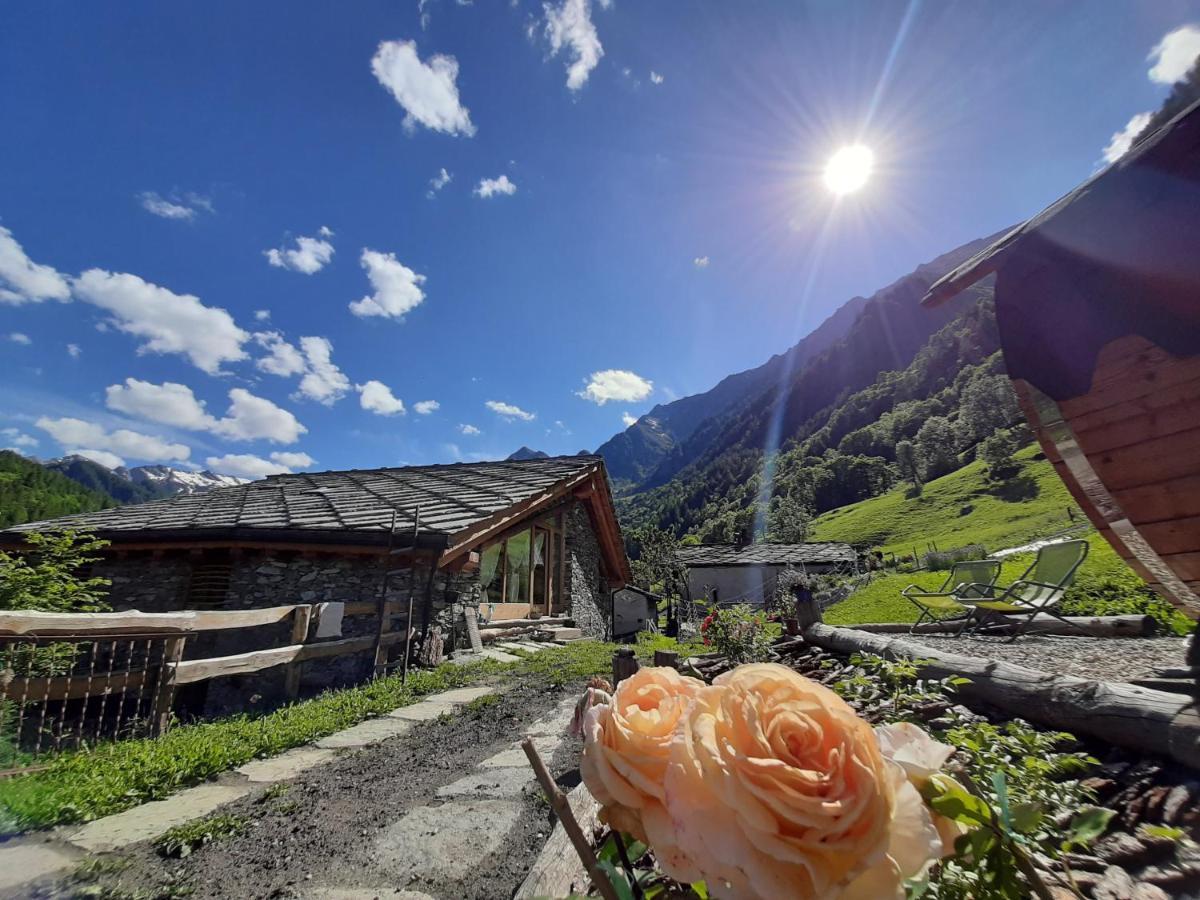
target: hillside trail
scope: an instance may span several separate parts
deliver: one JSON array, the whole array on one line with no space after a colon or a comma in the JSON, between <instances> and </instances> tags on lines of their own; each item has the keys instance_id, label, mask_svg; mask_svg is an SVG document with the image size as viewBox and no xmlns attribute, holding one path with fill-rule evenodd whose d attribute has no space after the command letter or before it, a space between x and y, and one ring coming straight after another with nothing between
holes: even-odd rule
<instances>
[{"instance_id":1,"label":"hillside trail","mask_svg":"<svg viewBox=\"0 0 1200 900\"><path fill-rule=\"evenodd\" d=\"M547 687L546 682L506 683L490 695L455 712L418 722L405 734L359 750L343 753L273 788L268 785L216 812L246 818L245 831L205 845L184 859L165 859L146 841L104 856L86 881L76 875L39 886L29 896L51 898L109 896L220 898L303 898L307 900L367 900L387 897L402 900L488 900L511 897L548 838L553 820L518 740L529 734L554 775L566 790L578 783L579 741L567 732L582 683Z\"/></svg>"}]
</instances>

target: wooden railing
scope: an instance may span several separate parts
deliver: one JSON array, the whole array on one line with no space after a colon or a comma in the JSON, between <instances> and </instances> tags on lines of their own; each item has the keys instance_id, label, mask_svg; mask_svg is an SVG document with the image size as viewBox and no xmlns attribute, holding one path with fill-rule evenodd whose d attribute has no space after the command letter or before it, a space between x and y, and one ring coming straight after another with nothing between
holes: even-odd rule
<instances>
[{"instance_id":1,"label":"wooden railing","mask_svg":"<svg viewBox=\"0 0 1200 900\"><path fill-rule=\"evenodd\" d=\"M26 611L0 612L0 775L26 770L46 754L116 738L159 735L169 727L176 688L217 678L285 667L284 692L289 699L298 696L302 663L375 650L375 672L384 671L389 648L407 639L406 604L365 602L298 604L240 611L65 613ZM223 656L183 659L189 639L204 633L241 631L291 622L287 644ZM342 618L376 616L378 626L362 636L340 637ZM405 619L405 627L392 631L391 622L397 615Z\"/></svg>"}]
</instances>

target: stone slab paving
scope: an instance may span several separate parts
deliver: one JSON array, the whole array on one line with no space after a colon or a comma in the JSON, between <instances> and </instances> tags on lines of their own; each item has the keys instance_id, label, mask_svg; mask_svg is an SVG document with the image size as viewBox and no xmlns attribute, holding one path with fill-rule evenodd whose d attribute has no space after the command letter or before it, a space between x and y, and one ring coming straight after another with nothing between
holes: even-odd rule
<instances>
[{"instance_id":1,"label":"stone slab paving","mask_svg":"<svg viewBox=\"0 0 1200 900\"><path fill-rule=\"evenodd\" d=\"M302 895L303 900L438 900L432 896L423 892L406 890L398 890L390 886L375 889L365 888L315 888Z\"/></svg>"},{"instance_id":2,"label":"stone slab paving","mask_svg":"<svg viewBox=\"0 0 1200 900\"><path fill-rule=\"evenodd\" d=\"M513 767L491 768L469 774L437 790L436 795L442 798L482 797L495 798L513 798L520 797L526 787L532 785L535 777L532 769L526 762L519 766Z\"/></svg>"},{"instance_id":3,"label":"stone slab paving","mask_svg":"<svg viewBox=\"0 0 1200 900\"><path fill-rule=\"evenodd\" d=\"M519 656L499 650L488 648L479 652L481 656L500 662L516 662L520 660Z\"/></svg>"},{"instance_id":4,"label":"stone slab paving","mask_svg":"<svg viewBox=\"0 0 1200 900\"><path fill-rule=\"evenodd\" d=\"M491 757L479 764L480 769L528 766L528 759L519 742L510 749L506 750ZM563 736L542 735L534 738L534 745L540 755L547 760L552 756L562 742Z\"/></svg>"},{"instance_id":5,"label":"stone slab paving","mask_svg":"<svg viewBox=\"0 0 1200 900\"><path fill-rule=\"evenodd\" d=\"M303 747L288 751L278 756L252 761L236 769L237 773L244 775L251 783L270 783L290 779L315 766L322 764L335 756L336 752L333 748Z\"/></svg>"},{"instance_id":6,"label":"stone slab paving","mask_svg":"<svg viewBox=\"0 0 1200 900\"><path fill-rule=\"evenodd\" d=\"M434 807L421 807L411 811L380 834L375 844L379 866L401 880L416 875L445 881L459 881L468 875L481 861L501 848L508 834L521 818L524 805L518 800L485 799L467 802L453 802Z\"/></svg>"},{"instance_id":7,"label":"stone slab paving","mask_svg":"<svg viewBox=\"0 0 1200 900\"><path fill-rule=\"evenodd\" d=\"M172 828L209 814L219 807L238 799L253 790L249 784L216 784L200 785L180 792L165 800L153 801L120 813L94 821L66 834L67 840L79 848L92 853L110 851L141 841L157 837Z\"/></svg>"},{"instance_id":8,"label":"stone slab paving","mask_svg":"<svg viewBox=\"0 0 1200 900\"><path fill-rule=\"evenodd\" d=\"M575 698L566 698L552 713L530 724L524 733L531 736L546 735L563 735L571 723L577 701Z\"/></svg>"},{"instance_id":9,"label":"stone slab paving","mask_svg":"<svg viewBox=\"0 0 1200 900\"><path fill-rule=\"evenodd\" d=\"M57 829L48 841L46 834L15 840L0 849L0 892L6 894L24 884L75 866L85 853L108 852L144 840L153 839L176 826L207 816L217 809L250 793L260 784L286 780L334 758L338 751L368 746L406 733L417 722L453 712L461 705L496 691L495 685L454 689L430 696L418 703L392 711L388 716L368 720L306 746L292 749L275 757L254 760L221 777L222 781L192 787L163 800L153 801L79 827ZM311 897L338 900L383 896L405 900L426 900L427 895L408 891L314 887ZM520 812L520 802L508 802L496 808L502 816L508 815L510 806ZM470 860L470 853L463 853L462 858Z\"/></svg>"},{"instance_id":10,"label":"stone slab paving","mask_svg":"<svg viewBox=\"0 0 1200 900\"><path fill-rule=\"evenodd\" d=\"M72 867L78 863L83 854L70 848L63 848L43 843L25 842L0 848L0 892L6 892L27 882Z\"/></svg>"}]
</instances>

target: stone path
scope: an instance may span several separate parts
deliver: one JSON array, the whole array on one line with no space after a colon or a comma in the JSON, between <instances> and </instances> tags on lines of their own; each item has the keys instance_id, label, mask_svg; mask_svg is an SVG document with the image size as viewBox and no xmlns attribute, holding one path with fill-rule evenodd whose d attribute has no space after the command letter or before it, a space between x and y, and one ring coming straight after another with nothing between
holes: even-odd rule
<instances>
[{"instance_id":1,"label":"stone path","mask_svg":"<svg viewBox=\"0 0 1200 900\"><path fill-rule=\"evenodd\" d=\"M189 788L161 801L155 801L79 826L71 826L14 840L0 848L0 896L22 896L20 885L77 866L87 853L107 852L158 836L171 828L208 815L220 807L252 792L262 785L292 779L307 770L333 760L340 751L370 746L404 733L421 722L452 713L461 706L498 690L494 685L462 688L432 695L417 703L394 710L386 716L369 720L318 740L314 745L294 749L272 758L255 760L219 777L216 781ZM491 797L504 790L510 797L515 779L507 775L479 783L471 795L464 784L462 796ZM404 855L403 829L394 853L399 861ZM329 898L362 896L354 891L324 894ZM490 819L486 814L470 817L482 824ZM418 857L423 864L429 860L428 849ZM464 859L471 854L449 854ZM424 895L410 894L414 900ZM503 814L499 806L494 811Z\"/></svg>"}]
</instances>

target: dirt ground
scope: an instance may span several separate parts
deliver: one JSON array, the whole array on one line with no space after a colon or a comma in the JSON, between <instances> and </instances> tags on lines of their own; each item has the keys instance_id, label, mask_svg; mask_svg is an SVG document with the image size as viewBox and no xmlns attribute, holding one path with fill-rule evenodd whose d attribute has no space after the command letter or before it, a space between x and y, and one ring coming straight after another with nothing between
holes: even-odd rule
<instances>
[{"instance_id":1,"label":"dirt ground","mask_svg":"<svg viewBox=\"0 0 1200 900\"><path fill-rule=\"evenodd\" d=\"M551 810L534 785L519 793L520 815L497 851L475 859L466 877L448 881L437 874L437 866L416 870L404 884L381 863L377 839L382 832L416 808L443 804L436 790L470 773L478 763L512 746L526 726L549 713L563 698L581 693L583 682L555 690L542 681L502 686L496 701L465 708L453 715L419 724L408 733L375 746L344 754L286 783L289 787L268 793L268 786L218 811L248 816L252 823L246 833L209 844L183 859L165 859L146 843L106 856L101 866L123 869L82 880L77 875L41 887L32 896L46 898L82 897L131 898L358 898L425 895L452 900L507 898L512 895L549 836ZM579 741L569 735L551 759L551 770L565 789L578 784Z\"/></svg>"}]
</instances>

